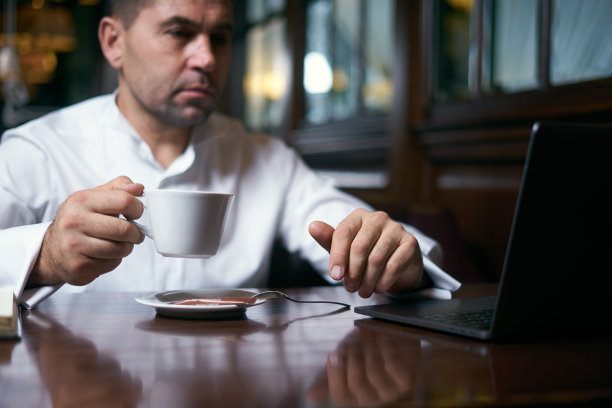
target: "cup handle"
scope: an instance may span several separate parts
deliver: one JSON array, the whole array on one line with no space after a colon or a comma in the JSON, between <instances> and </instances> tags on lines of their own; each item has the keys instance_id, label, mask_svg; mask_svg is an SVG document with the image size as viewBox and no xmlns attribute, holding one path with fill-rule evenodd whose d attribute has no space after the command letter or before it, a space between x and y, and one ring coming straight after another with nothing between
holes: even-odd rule
<instances>
[{"instance_id":1,"label":"cup handle","mask_svg":"<svg viewBox=\"0 0 612 408\"><path fill-rule=\"evenodd\" d=\"M132 219L128 219L126 218L129 222L136 226L143 234L152 239L154 239L153 234L151 227L141 224Z\"/></svg>"},{"instance_id":2,"label":"cup handle","mask_svg":"<svg viewBox=\"0 0 612 408\"><path fill-rule=\"evenodd\" d=\"M152 239L154 239L152 228L149 226L144 225L132 219L126 218L127 220L128 221L138 228L143 234ZM145 196L144 192L142 196L138 196L136 197L143 205L146 209L145 197Z\"/></svg>"}]
</instances>

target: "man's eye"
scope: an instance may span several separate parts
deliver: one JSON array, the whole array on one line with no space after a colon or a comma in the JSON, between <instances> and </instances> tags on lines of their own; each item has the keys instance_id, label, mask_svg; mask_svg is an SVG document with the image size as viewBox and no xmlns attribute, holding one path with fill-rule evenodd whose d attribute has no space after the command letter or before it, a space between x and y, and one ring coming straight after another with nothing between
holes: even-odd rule
<instances>
[{"instance_id":1,"label":"man's eye","mask_svg":"<svg viewBox=\"0 0 612 408\"><path fill-rule=\"evenodd\" d=\"M214 45L218 45L220 46L228 44L229 42L230 41L228 36L226 35L212 35L210 39L211 43Z\"/></svg>"},{"instance_id":2,"label":"man's eye","mask_svg":"<svg viewBox=\"0 0 612 408\"><path fill-rule=\"evenodd\" d=\"M192 35L192 33L188 31L183 29L178 28L176 29L172 29L168 31L168 35L169 34L174 37L181 39L190 38Z\"/></svg>"}]
</instances>

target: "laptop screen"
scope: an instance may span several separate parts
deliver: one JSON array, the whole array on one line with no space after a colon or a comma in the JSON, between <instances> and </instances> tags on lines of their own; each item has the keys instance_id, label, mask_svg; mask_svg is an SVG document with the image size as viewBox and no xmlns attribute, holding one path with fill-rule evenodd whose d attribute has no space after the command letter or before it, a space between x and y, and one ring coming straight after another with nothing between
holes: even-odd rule
<instances>
[{"instance_id":1,"label":"laptop screen","mask_svg":"<svg viewBox=\"0 0 612 408\"><path fill-rule=\"evenodd\" d=\"M533 129L506 257L496 318L505 322L498 330L513 332L528 322L532 329L540 331L563 331L565 325L571 331L579 327L589 328L598 326L597 320L612 310L611 282L612 268L609 255L612 251L612 203L609 197L612 190L612 128L564 124L537 123ZM601 326L611 325L603 320Z\"/></svg>"}]
</instances>

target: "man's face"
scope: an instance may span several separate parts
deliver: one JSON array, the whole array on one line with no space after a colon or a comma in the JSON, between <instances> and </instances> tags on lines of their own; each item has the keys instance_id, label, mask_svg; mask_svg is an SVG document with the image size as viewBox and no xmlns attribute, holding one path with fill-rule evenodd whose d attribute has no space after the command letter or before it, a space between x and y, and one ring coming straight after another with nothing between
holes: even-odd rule
<instances>
[{"instance_id":1,"label":"man's face","mask_svg":"<svg viewBox=\"0 0 612 408\"><path fill-rule=\"evenodd\" d=\"M193 126L203 122L215 108L229 71L232 15L230 0L158 0L142 9L133 23L125 32L123 43L123 55L120 71L120 93L129 92L131 96L143 110L166 126L181 127Z\"/></svg>"}]
</instances>

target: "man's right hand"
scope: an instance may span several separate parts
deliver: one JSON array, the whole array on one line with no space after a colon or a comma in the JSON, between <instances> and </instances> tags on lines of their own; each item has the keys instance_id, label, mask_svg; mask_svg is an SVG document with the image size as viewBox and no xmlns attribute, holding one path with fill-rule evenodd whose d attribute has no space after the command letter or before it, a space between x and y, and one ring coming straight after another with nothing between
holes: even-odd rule
<instances>
[{"instance_id":1,"label":"man's right hand","mask_svg":"<svg viewBox=\"0 0 612 408\"><path fill-rule=\"evenodd\" d=\"M144 240L144 236L134 225L117 216L121 214L127 218L136 219L142 215L143 206L136 197L142 195L144 188L142 184L133 183L128 177L120 176L105 184L92 189L75 192L59 207L54 221L45 234L39 256L27 283L27 287L55 284L63 282L80 286L90 283L99 276L115 269L126 256L130 254L135 244L139 244Z\"/></svg>"}]
</instances>

